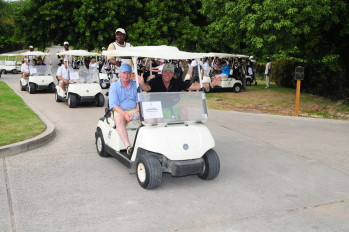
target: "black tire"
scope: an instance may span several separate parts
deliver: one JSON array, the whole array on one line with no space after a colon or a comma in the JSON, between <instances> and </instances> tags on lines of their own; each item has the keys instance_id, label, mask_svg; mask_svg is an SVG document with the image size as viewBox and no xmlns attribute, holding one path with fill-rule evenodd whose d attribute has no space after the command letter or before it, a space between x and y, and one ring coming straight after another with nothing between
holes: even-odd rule
<instances>
[{"instance_id":1,"label":"black tire","mask_svg":"<svg viewBox=\"0 0 349 232\"><path fill-rule=\"evenodd\" d=\"M235 84L233 87L233 91L237 93L241 91L241 87L242 88L240 84Z\"/></svg>"},{"instance_id":2,"label":"black tire","mask_svg":"<svg viewBox=\"0 0 349 232\"><path fill-rule=\"evenodd\" d=\"M101 107L105 106L104 105L105 100L103 95L102 93L98 93L95 97L95 100L96 106Z\"/></svg>"},{"instance_id":3,"label":"black tire","mask_svg":"<svg viewBox=\"0 0 349 232\"><path fill-rule=\"evenodd\" d=\"M204 92L207 93L209 93L211 89L210 88L209 86L208 88L204 88Z\"/></svg>"},{"instance_id":4,"label":"black tire","mask_svg":"<svg viewBox=\"0 0 349 232\"><path fill-rule=\"evenodd\" d=\"M12 74L18 74L18 72L15 68L13 71L12 69Z\"/></svg>"},{"instance_id":5,"label":"black tire","mask_svg":"<svg viewBox=\"0 0 349 232\"><path fill-rule=\"evenodd\" d=\"M71 108L75 108L77 105L77 96L73 94L69 94L68 99L68 106Z\"/></svg>"},{"instance_id":6,"label":"black tire","mask_svg":"<svg viewBox=\"0 0 349 232\"><path fill-rule=\"evenodd\" d=\"M107 89L109 86L110 85L106 82L102 80L100 80L100 85L102 89Z\"/></svg>"},{"instance_id":7,"label":"black tire","mask_svg":"<svg viewBox=\"0 0 349 232\"><path fill-rule=\"evenodd\" d=\"M53 83L52 82L49 86L49 89L50 93L55 93L56 91L56 85Z\"/></svg>"},{"instance_id":8,"label":"black tire","mask_svg":"<svg viewBox=\"0 0 349 232\"><path fill-rule=\"evenodd\" d=\"M36 91L36 87L34 83L29 83L28 86L28 90L30 94L34 94Z\"/></svg>"},{"instance_id":9,"label":"black tire","mask_svg":"<svg viewBox=\"0 0 349 232\"><path fill-rule=\"evenodd\" d=\"M160 162L154 155L150 154L145 154L140 156L139 160L137 162L136 169L137 179L139 184L145 189L154 189L161 185L162 179L162 168Z\"/></svg>"},{"instance_id":10,"label":"black tire","mask_svg":"<svg viewBox=\"0 0 349 232\"><path fill-rule=\"evenodd\" d=\"M58 95L56 91L55 94L55 101L58 102L62 102L62 101Z\"/></svg>"},{"instance_id":11,"label":"black tire","mask_svg":"<svg viewBox=\"0 0 349 232\"><path fill-rule=\"evenodd\" d=\"M97 152L99 155L100 156L105 158L106 157L110 157L110 156L105 150L105 144L104 140L103 135L100 129L98 127L96 134L96 146Z\"/></svg>"},{"instance_id":12,"label":"black tire","mask_svg":"<svg viewBox=\"0 0 349 232\"><path fill-rule=\"evenodd\" d=\"M250 80L246 80L246 85L249 86L251 85L251 81Z\"/></svg>"},{"instance_id":13,"label":"black tire","mask_svg":"<svg viewBox=\"0 0 349 232\"><path fill-rule=\"evenodd\" d=\"M199 174L199 178L206 180L210 180L216 178L218 175L220 171L220 161L218 155L212 148L205 153L203 157L205 165L203 173Z\"/></svg>"},{"instance_id":14,"label":"black tire","mask_svg":"<svg viewBox=\"0 0 349 232\"><path fill-rule=\"evenodd\" d=\"M20 80L20 89L21 91L25 91L26 89L26 87L22 85L22 82Z\"/></svg>"}]
</instances>

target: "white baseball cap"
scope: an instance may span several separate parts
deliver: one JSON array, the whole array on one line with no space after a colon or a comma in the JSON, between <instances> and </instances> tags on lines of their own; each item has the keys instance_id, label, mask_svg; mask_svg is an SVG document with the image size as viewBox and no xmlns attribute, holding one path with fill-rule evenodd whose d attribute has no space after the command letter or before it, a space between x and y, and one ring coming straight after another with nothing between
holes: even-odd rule
<instances>
[{"instance_id":1,"label":"white baseball cap","mask_svg":"<svg viewBox=\"0 0 349 232\"><path fill-rule=\"evenodd\" d=\"M255 57L251 56L248 58L252 59Z\"/></svg>"},{"instance_id":2,"label":"white baseball cap","mask_svg":"<svg viewBox=\"0 0 349 232\"><path fill-rule=\"evenodd\" d=\"M31 46L30 44L29 48L33 48L32 44Z\"/></svg>"},{"instance_id":3,"label":"white baseball cap","mask_svg":"<svg viewBox=\"0 0 349 232\"><path fill-rule=\"evenodd\" d=\"M118 28L117 30L116 28L115 34L118 32L120 32L126 35L126 31L122 28Z\"/></svg>"},{"instance_id":4,"label":"white baseball cap","mask_svg":"<svg viewBox=\"0 0 349 232\"><path fill-rule=\"evenodd\" d=\"M69 42L66 41L62 44L67 45L65 44L69 45Z\"/></svg>"}]
</instances>

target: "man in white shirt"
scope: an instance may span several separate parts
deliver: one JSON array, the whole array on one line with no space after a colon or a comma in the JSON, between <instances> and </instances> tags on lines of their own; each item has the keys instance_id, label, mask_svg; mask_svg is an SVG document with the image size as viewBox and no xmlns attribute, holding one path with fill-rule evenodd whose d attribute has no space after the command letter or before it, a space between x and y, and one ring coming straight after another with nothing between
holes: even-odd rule
<instances>
[{"instance_id":1,"label":"man in white shirt","mask_svg":"<svg viewBox=\"0 0 349 232\"><path fill-rule=\"evenodd\" d=\"M126 31L122 28L118 28L115 32L115 42L110 43L107 50L115 50L131 47L133 46L129 43L126 43ZM116 59L116 57L110 56L107 57L109 64L112 64L118 67L122 66L120 65L123 64L129 64L132 68L131 59Z\"/></svg>"},{"instance_id":2,"label":"man in white shirt","mask_svg":"<svg viewBox=\"0 0 349 232\"><path fill-rule=\"evenodd\" d=\"M59 81L59 85L66 93L66 86L70 85L69 84L70 76L74 71L69 65L68 59L66 58L64 58L64 62L63 65L60 66L57 71L57 78Z\"/></svg>"},{"instance_id":3,"label":"man in white shirt","mask_svg":"<svg viewBox=\"0 0 349 232\"><path fill-rule=\"evenodd\" d=\"M96 70L98 69L98 63L97 65L96 59L92 58L94 59L91 59L91 61L89 65L90 68Z\"/></svg>"},{"instance_id":4,"label":"man in white shirt","mask_svg":"<svg viewBox=\"0 0 349 232\"><path fill-rule=\"evenodd\" d=\"M25 57L24 62L21 66L21 72L24 79L27 80L29 75L29 64L28 64L29 62L27 58L26 59Z\"/></svg>"}]
</instances>

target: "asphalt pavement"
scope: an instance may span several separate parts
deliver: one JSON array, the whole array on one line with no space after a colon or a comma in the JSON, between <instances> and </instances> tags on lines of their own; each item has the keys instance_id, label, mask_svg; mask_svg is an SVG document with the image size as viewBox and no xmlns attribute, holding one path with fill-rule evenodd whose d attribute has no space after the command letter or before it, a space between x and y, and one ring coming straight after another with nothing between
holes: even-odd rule
<instances>
[{"instance_id":1,"label":"asphalt pavement","mask_svg":"<svg viewBox=\"0 0 349 232\"><path fill-rule=\"evenodd\" d=\"M349 121L318 119L210 110L209 120L206 124L215 138L217 152L221 161L221 173L215 180L204 181L195 176L189 176L177 178L164 174L161 186L154 190L145 190L140 187L134 174L129 174L129 170L116 159L99 157L96 151L94 134L98 119L104 114L104 109L89 105L82 105L72 110L64 103L55 103L54 94L44 93L30 94L19 90L19 75L6 74L0 79L17 91L37 110L55 126L55 138L41 147L0 159L0 231L36 232L41 231L142 231L162 232L173 231L193 232L214 231L222 232L255 231L349 231Z\"/></svg>"}]
</instances>

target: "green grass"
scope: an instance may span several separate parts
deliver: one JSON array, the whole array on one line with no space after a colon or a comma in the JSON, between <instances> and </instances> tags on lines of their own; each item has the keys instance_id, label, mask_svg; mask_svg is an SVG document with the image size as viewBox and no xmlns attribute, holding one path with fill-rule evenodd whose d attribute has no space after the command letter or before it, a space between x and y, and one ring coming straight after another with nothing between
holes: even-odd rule
<instances>
[{"instance_id":1,"label":"green grass","mask_svg":"<svg viewBox=\"0 0 349 232\"><path fill-rule=\"evenodd\" d=\"M280 87L273 83L271 83L270 88L265 89L265 80L257 79L258 85L247 86L247 91L239 93L234 93L230 91L208 93L206 96L208 103L208 107L211 109L237 111L259 112L268 114L285 115L294 116L295 100L295 89ZM340 119L349 120L349 106L340 101L335 102L324 98L309 94L301 93L300 98L300 109L299 116L304 117L326 118L333 119ZM217 99L221 99L221 101L217 101Z\"/></svg>"},{"instance_id":2,"label":"green grass","mask_svg":"<svg viewBox=\"0 0 349 232\"><path fill-rule=\"evenodd\" d=\"M46 130L46 126L40 119L22 100L19 96L14 93L12 89L7 86L4 82L0 81L0 142L0 146L2 146L10 144L28 139L40 134Z\"/></svg>"}]
</instances>

